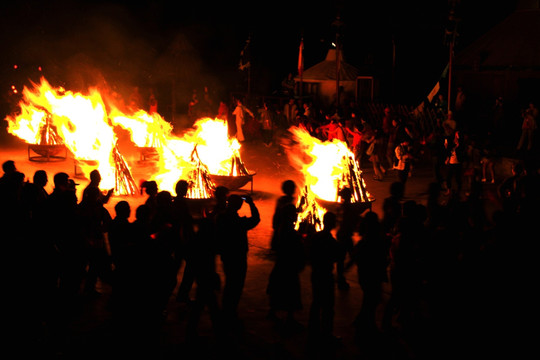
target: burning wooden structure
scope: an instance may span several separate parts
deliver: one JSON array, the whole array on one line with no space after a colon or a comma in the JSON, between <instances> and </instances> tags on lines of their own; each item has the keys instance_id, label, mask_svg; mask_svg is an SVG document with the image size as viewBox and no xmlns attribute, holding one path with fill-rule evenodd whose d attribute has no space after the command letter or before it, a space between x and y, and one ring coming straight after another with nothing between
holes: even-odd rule
<instances>
[{"instance_id":1,"label":"burning wooden structure","mask_svg":"<svg viewBox=\"0 0 540 360\"><path fill-rule=\"evenodd\" d=\"M305 235L314 233L314 232L322 230L323 226L323 217L327 210L319 204L309 186L305 185L302 189L296 205L298 212L297 220L295 226L296 230Z\"/></svg>"},{"instance_id":2,"label":"burning wooden structure","mask_svg":"<svg viewBox=\"0 0 540 360\"><path fill-rule=\"evenodd\" d=\"M207 166L201 162L197 150L197 145L195 145L191 155L191 161L193 165L192 170L188 174L188 181L189 185L188 190L186 197L192 199L210 199L212 195L215 188L215 185L209 173Z\"/></svg>"},{"instance_id":3,"label":"burning wooden structure","mask_svg":"<svg viewBox=\"0 0 540 360\"><path fill-rule=\"evenodd\" d=\"M299 169L305 178L303 191L300 197L298 226L303 222L303 227L310 226L318 230L322 225L322 217L326 211L337 212L344 200L342 196L344 189L348 189L350 194L350 202L360 213L371 208L373 199L367 190L362 174L354 155L345 142L335 139L326 142L314 137L305 129L298 127L291 127L288 131L292 134L292 138L285 138L283 145L293 166Z\"/></svg>"},{"instance_id":4,"label":"burning wooden structure","mask_svg":"<svg viewBox=\"0 0 540 360\"><path fill-rule=\"evenodd\" d=\"M119 151L118 146L113 147L113 153L111 154L114 166L115 181L114 188L114 195L134 195L138 193L138 188L127 163L125 159Z\"/></svg>"},{"instance_id":5,"label":"burning wooden structure","mask_svg":"<svg viewBox=\"0 0 540 360\"><path fill-rule=\"evenodd\" d=\"M162 136L155 132L147 134L146 143L144 146L137 146L140 154L140 161L158 161L160 156L159 148L163 145L162 142Z\"/></svg>"},{"instance_id":6,"label":"burning wooden structure","mask_svg":"<svg viewBox=\"0 0 540 360\"><path fill-rule=\"evenodd\" d=\"M253 178L255 175L255 173L250 173L241 159L238 150L234 150L233 156L230 158L231 164L229 175L221 175L211 174L212 180L218 185L227 187L230 190L236 190L241 188L247 184L247 183L251 182L251 193L253 193Z\"/></svg>"},{"instance_id":7,"label":"burning wooden structure","mask_svg":"<svg viewBox=\"0 0 540 360\"><path fill-rule=\"evenodd\" d=\"M58 134L56 127L51 122L50 115L45 117L45 121L41 124L37 133L35 144L28 144L28 157L30 161L40 162L61 161L67 159L67 149L63 142L62 138Z\"/></svg>"},{"instance_id":8,"label":"burning wooden structure","mask_svg":"<svg viewBox=\"0 0 540 360\"><path fill-rule=\"evenodd\" d=\"M346 188L350 189L351 195L350 201L360 214L361 213L372 208L372 202L376 200L370 196L368 191L360 169L356 160L351 156L346 156L342 159L346 165L344 171L338 181L336 196L334 201L331 201L323 199L318 199L319 203L326 208L330 210L335 211L343 201L341 194L343 189Z\"/></svg>"},{"instance_id":9,"label":"burning wooden structure","mask_svg":"<svg viewBox=\"0 0 540 360\"><path fill-rule=\"evenodd\" d=\"M125 159L119 150L117 145L115 145L112 150L111 157L111 166L113 166L114 182L114 195L135 195L139 190L135 180L132 175L131 171ZM74 164L75 168L74 172L76 177L85 177L85 173L89 173L88 169L85 171L80 168L100 168L100 162L96 160L80 159L74 158Z\"/></svg>"}]
</instances>

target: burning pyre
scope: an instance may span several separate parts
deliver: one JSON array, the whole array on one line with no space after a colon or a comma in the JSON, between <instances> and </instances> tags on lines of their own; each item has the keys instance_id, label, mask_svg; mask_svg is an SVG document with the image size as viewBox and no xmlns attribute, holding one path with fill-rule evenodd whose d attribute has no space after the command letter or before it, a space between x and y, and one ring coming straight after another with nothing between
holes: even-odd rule
<instances>
[{"instance_id":1,"label":"burning pyre","mask_svg":"<svg viewBox=\"0 0 540 360\"><path fill-rule=\"evenodd\" d=\"M215 186L209 174L207 166L202 163L199 157L197 150L197 145L195 145L193 151L191 155L191 159L193 164L192 170L188 173L188 181L189 185L187 194L186 195L187 198L196 199L207 199L211 198L214 190Z\"/></svg>"},{"instance_id":2,"label":"burning pyre","mask_svg":"<svg viewBox=\"0 0 540 360\"><path fill-rule=\"evenodd\" d=\"M252 179L254 174L249 172L239 156L240 145L237 140L228 136L227 122L217 119L203 118L196 121L192 128L181 136L177 136L172 133L172 125L156 113L149 114L142 110L126 115L109 98L106 106L98 89L91 89L87 95L67 91L62 88L53 88L43 77L40 84L34 84L33 88L24 87L23 99L20 103L21 113L6 118L9 124L8 131L29 143L40 141L60 141L73 154L76 165L79 165L84 175L88 178L90 172L97 167L102 177L101 187L115 189L115 195L128 195L137 193L137 187L133 179L129 165L122 155L118 145L117 129L121 128L130 132L130 140L140 149L149 153L156 162L151 179L157 182L160 190L173 191L176 183L179 179L189 179L193 187L190 196L206 198L214 185L226 180L235 182L226 184L230 188L239 188Z\"/></svg>"},{"instance_id":3,"label":"burning pyre","mask_svg":"<svg viewBox=\"0 0 540 360\"><path fill-rule=\"evenodd\" d=\"M322 230L323 226L323 217L327 210L321 206L320 206L310 188L306 184L302 189L296 205L298 212L295 228L304 234Z\"/></svg>"},{"instance_id":4,"label":"burning pyre","mask_svg":"<svg viewBox=\"0 0 540 360\"><path fill-rule=\"evenodd\" d=\"M330 141L322 141L318 138L312 137L310 133L301 127L292 127L288 130L292 136L289 143L284 145L289 159L293 166L299 169L305 178L305 184L300 199L299 207L300 211L297 226L302 222L307 223L316 228L320 228L322 224L322 217L326 211L325 205L343 203L341 196L343 188L349 188L351 192L351 203L355 204L361 208L368 208L373 200L368 192L360 169L353 153L344 142L337 139Z\"/></svg>"},{"instance_id":5,"label":"burning pyre","mask_svg":"<svg viewBox=\"0 0 540 360\"><path fill-rule=\"evenodd\" d=\"M132 195L134 184L129 167L116 147L117 139L112 127L108 121L105 105L99 93L94 89L87 95L67 91L62 88L53 88L43 77L40 84L33 84L33 89L25 87L23 91L23 98L19 104L21 109L20 114L6 117L9 125L8 131L31 144L36 140L36 136L47 141L57 141L61 139L63 144L71 151L76 162L80 160L81 169L87 178L94 167L84 162L89 161L97 163L97 167L102 177L101 185L105 188L113 188L116 195Z\"/></svg>"}]
</instances>

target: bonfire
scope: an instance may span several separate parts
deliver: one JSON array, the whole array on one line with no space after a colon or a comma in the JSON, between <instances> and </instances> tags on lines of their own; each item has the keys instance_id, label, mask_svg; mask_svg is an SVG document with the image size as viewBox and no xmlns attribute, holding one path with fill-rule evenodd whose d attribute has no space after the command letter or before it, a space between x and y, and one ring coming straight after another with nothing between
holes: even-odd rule
<instances>
[{"instance_id":1,"label":"bonfire","mask_svg":"<svg viewBox=\"0 0 540 360\"><path fill-rule=\"evenodd\" d=\"M290 144L284 145L290 161L305 177L305 183L317 199L323 202L342 203L341 192L346 187L351 190L351 203L357 203L370 204L373 200L367 189L360 169L354 155L345 142L335 139L331 141L322 141L314 137L303 128L293 127L288 130L293 136Z\"/></svg>"},{"instance_id":2,"label":"bonfire","mask_svg":"<svg viewBox=\"0 0 540 360\"><path fill-rule=\"evenodd\" d=\"M215 186L209 174L207 166L202 163L199 157L197 150L197 145L195 145L191 155L191 159L193 166L192 170L188 173L188 181L189 185L188 190L186 197L192 199L207 199L211 198L214 190Z\"/></svg>"},{"instance_id":3,"label":"bonfire","mask_svg":"<svg viewBox=\"0 0 540 360\"><path fill-rule=\"evenodd\" d=\"M296 219L295 228L303 234L310 234L316 231L322 230L323 226L323 217L327 210L320 205L319 204L314 195L307 184L302 189L296 206L298 210L297 221Z\"/></svg>"},{"instance_id":4,"label":"bonfire","mask_svg":"<svg viewBox=\"0 0 540 360\"><path fill-rule=\"evenodd\" d=\"M117 195L133 195L137 194L138 190L136 183L132 175L128 165L121 153L119 151L116 145L113 150L112 156L114 165L115 173L115 178L114 193Z\"/></svg>"}]
</instances>

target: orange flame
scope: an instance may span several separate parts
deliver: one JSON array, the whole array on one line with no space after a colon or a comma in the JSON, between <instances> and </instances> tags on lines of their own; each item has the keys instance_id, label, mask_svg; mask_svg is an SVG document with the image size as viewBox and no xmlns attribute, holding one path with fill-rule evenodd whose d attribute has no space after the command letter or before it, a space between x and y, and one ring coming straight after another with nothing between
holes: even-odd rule
<instances>
[{"instance_id":1,"label":"orange flame","mask_svg":"<svg viewBox=\"0 0 540 360\"><path fill-rule=\"evenodd\" d=\"M298 127L292 127L288 130L293 136L293 144L286 147L289 161L305 175L305 185L320 199L333 202L341 202L340 191L345 187L349 187L352 191L352 202L370 202L370 195L367 191L365 184L353 153L344 142L337 139L330 141L322 141L314 137L305 129Z\"/></svg>"},{"instance_id":2,"label":"orange flame","mask_svg":"<svg viewBox=\"0 0 540 360\"><path fill-rule=\"evenodd\" d=\"M83 160L79 164L84 175L88 177L90 172L96 167L86 164L84 160L90 160L96 164L102 178L101 187L106 188L115 188L116 176L115 158L118 161L118 155L115 151L117 137L109 123L104 103L99 93L94 89L87 95L66 91L62 88L54 88L42 77L40 84L32 83L33 90L25 86L23 90L23 98L20 103L21 110L20 114L7 116L8 126L8 131L31 144L38 144L41 128L48 120L53 125L66 146L74 156L76 160Z\"/></svg>"},{"instance_id":3,"label":"orange flame","mask_svg":"<svg viewBox=\"0 0 540 360\"><path fill-rule=\"evenodd\" d=\"M115 188L116 195L134 191L132 185L119 183L119 175L130 175L130 171L117 146L118 139L114 127L120 127L129 132L132 141L138 148L153 148L158 155L156 165L157 169L149 180L155 180L158 184L159 189L173 192L178 179L199 178L201 184L210 181L207 174L232 176L249 175L240 158L240 144L236 139L228 137L227 123L220 119L202 118L196 121L192 128L180 136L174 135L172 125L156 113L150 114L142 110L127 115L110 103L106 105L98 89L92 88L87 95L67 91L62 88L53 88L43 77L40 84L34 84L32 89L24 87L19 114L6 116L9 132L30 144L39 144L43 139L43 129L50 126L58 137L71 152L86 178L96 165L102 176L101 187L106 188ZM194 189L193 193L204 198L208 196L207 189ZM198 160L193 162L192 155L195 146L197 150ZM208 182L210 188L214 185Z\"/></svg>"}]
</instances>

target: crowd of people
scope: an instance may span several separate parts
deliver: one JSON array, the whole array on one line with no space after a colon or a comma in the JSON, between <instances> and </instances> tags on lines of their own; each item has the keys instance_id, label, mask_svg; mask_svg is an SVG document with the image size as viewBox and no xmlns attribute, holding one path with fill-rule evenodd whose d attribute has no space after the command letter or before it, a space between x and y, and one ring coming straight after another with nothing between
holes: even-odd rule
<instances>
[{"instance_id":1,"label":"crowd of people","mask_svg":"<svg viewBox=\"0 0 540 360\"><path fill-rule=\"evenodd\" d=\"M405 182L393 180L381 214L352 206L345 187L341 193L344 200L336 212L328 211L324 216L322 230L303 232L297 226L297 186L291 179L283 182L272 220L273 234L270 244L275 263L268 277L269 318L288 331L303 331L304 326L294 318L305 306L309 306L308 341L311 350L339 345L339 336L333 332L335 291L348 291L343 274L354 267L363 294L361 307L354 321L358 341L369 342L379 334L397 332L405 336L428 336L434 347L447 345L448 337L466 346L472 343L485 345L508 334L506 325L520 326L519 294L527 284L535 221L538 217L538 171L526 163L515 165L512 175L503 181L492 199L483 198L482 181L474 181L469 196L464 200L453 193L442 203L445 190L436 180L430 185L427 204L404 198ZM186 341L197 343L199 322L205 308L209 310L216 338L225 339L244 330L238 309L248 270L248 232L260 223L260 213L251 196L240 196L221 186L215 190L212 204L204 216L194 215L186 198L188 183L181 179L175 184L176 195L159 190L154 180L144 183L147 200L135 209L136 219L130 222L131 207L127 200L117 201L112 215L104 206L113 192L100 190L100 173L95 169L80 201L76 195L76 183L64 172L53 174L54 190L49 195L45 189L49 177L44 170L38 170L29 182L10 159L3 163L3 175L0 180L3 230L13 255L9 263L18 269L11 277L16 308L28 305L23 312L15 312L15 337L41 336L44 326L59 349L81 297L101 296L95 286L98 280L112 287L110 308L117 327L118 342L136 353L157 338L169 300L178 286L177 301L190 305L186 335ZM483 205L484 201L496 201L500 206L491 219L487 218ZM301 287L311 288L311 304L302 304ZM311 284L301 283L299 274L307 268L311 269ZM245 202L250 208L250 216L239 216L239 210ZM382 290L385 285L391 288L390 298L384 303ZM217 271L218 260L223 267L224 283ZM196 287L195 298L188 297L192 287ZM183 266L183 278L178 284L178 273Z\"/></svg>"},{"instance_id":2,"label":"crowd of people","mask_svg":"<svg viewBox=\"0 0 540 360\"><path fill-rule=\"evenodd\" d=\"M522 335L521 330L509 335L507 327L520 328L529 308L521 306L531 275L534 250L540 184L537 163L530 156L515 164L509 177L496 180L493 168L497 150L489 137L477 138L448 113L427 136L420 136L414 127L386 108L381 122L370 124L356 111L323 115L307 103L297 104L293 98L281 111L266 103L253 112L239 99L233 112L221 101L217 117L235 122L238 141L254 138L253 127L246 126L246 115L260 124L261 138L267 147L277 142L289 126L300 126L318 139L331 141L334 137L347 143L361 165L367 158L373 167L374 180L381 180L394 170L396 175L383 202L383 214L353 207L347 188L342 189L339 210L325 213L322 230L304 233L295 226L298 214L296 184L291 180L283 181L273 216L271 246L275 263L268 277L269 318L288 331L303 331L304 325L298 322L295 315L307 305L302 303L301 288L309 285L311 292L307 330L310 349L339 345L339 337L333 331L335 291L348 291L344 274L354 267L363 296L354 324L359 341L368 342L380 333L428 337L434 347L449 346L450 339L464 345L447 351L459 351L474 343L475 349ZM250 196L240 196L221 186L215 189L212 205L202 218L192 212L186 197L188 182L179 178L174 194L160 190L154 180L142 184L148 199L134 210L126 200L117 201L112 215L105 207L113 190L101 191L99 171L94 170L79 200L75 181L62 171L53 175L54 189L50 194L44 189L49 180L46 171L38 170L28 182L12 160L3 162L0 189L1 218L11 269L16 269L9 284L14 290L13 308L26 310L10 314L14 319L14 337L40 337L45 326L58 349L69 328L70 318L82 297L99 297L98 280L112 287L111 305L120 344L155 344L169 299L177 289L176 301L190 306L186 334L188 341L198 342L198 325L204 309L208 309L216 338L225 339L244 330L238 312L248 269L248 232L262 220L255 202ZM416 161L430 156L434 173L426 205L403 196ZM496 203L497 210L489 219L484 208L487 202ZM309 267L311 284L302 284L299 274ZM533 147L526 131L517 148ZM244 203L250 208L250 216L238 215ZM486 192L485 187L498 181L495 193ZM390 299L383 301L384 286L391 289ZM218 260L223 267L224 279L217 272ZM193 299L188 295L193 287L197 288ZM39 296L39 306L34 306L34 296ZM135 354L143 348L132 347ZM132 210L136 216L130 221Z\"/></svg>"}]
</instances>

